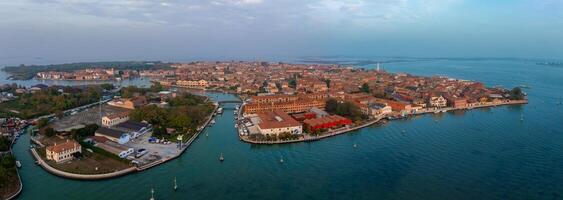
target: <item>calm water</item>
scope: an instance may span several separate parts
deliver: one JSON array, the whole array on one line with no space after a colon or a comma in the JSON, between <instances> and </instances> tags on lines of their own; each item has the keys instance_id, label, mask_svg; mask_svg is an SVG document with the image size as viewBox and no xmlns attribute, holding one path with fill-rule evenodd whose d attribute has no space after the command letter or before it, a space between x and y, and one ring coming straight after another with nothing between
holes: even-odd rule
<instances>
[{"instance_id":1,"label":"calm water","mask_svg":"<svg viewBox=\"0 0 563 200\"><path fill-rule=\"evenodd\" d=\"M473 110L463 113L449 113L438 115L426 115L403 121L394 121L384 126L367 128L348 134L312 143L266 146L250 145L239 141L234 128L232 112L228 111L217 119L217 124L206 131L209 137L202 134L181 158L144 172L106 181L72 181L52 176L35 165L28 149L27 134L15 145L15 153L23 165L21 172L24 184L22 199L149 199L151 188L155 188L157 199L563 199L563 107L555 104L563 99L563 69L554 67L538 66L531 63L508 61L441 61L388 64L383 67L389 71L428 75L441 74L463 79L480 80L489 85L502 85L509 88L523 83L533 88L528 90L530 104L523 106L512 106ZM233 96L207 93L212 97L222 99L234 98ZM173 177L177 177L180 190L173 192ZM224 153L226 161L221 164L218 160L219 153ZM523 113L525 119L522 123L519 118ZM279 160L282 155L285 161L282 165Z\"/></svg>"}]
</instances>

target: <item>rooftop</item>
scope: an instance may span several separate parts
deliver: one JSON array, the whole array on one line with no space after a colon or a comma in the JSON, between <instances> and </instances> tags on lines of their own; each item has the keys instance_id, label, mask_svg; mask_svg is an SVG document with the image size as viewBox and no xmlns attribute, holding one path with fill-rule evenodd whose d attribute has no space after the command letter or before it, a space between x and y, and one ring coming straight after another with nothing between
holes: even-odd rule
<instances>
[{"instance_id":1,"label":"rooftop","mask_svg":"<svg viewBox=\"0 0 563 200\"><path fill-rule=\"evenodd\" d=\"M52 146L47 147L47 150L50 151L57 153L59 153L63 151L75 148L76 146L80 146L80 144L73 140L68 140L65 142L60 144L56 144Z\"/></svg>"},{"instance_id":2,"label":"rooftop","mask_svg":"<svg viewBox=\"0 0 563 200\"><path fill-rule=\"evenodd\" d=\"M278 128L289 127L300 126L301 124L286 113L280 110L276 110L272 111L267 111L259 113L258 114L259 119L260 117L260 123L257 125L262 129L267 129Z\"/></svg>"}]
</instances>

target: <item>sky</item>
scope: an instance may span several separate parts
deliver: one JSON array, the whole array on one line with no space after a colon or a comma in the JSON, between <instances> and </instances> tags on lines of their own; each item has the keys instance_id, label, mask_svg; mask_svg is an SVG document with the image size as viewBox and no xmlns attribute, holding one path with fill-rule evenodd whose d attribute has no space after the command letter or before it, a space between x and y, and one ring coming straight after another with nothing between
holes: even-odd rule
<instances>
[{"instance_id":1,"label":"sky","mask_svg":"<svg viewBox=\"0 0 563 200\"><path fill-rule=\"evenodd\" d=\"M563 0L340 0L156 0L0 0L0 63L10 63L33 64L39 62L57 62L115 60L163 60L167 61L229 59L274 59L315 56L397 56L420 57L478 57L563 58Z\"/></svg>"}]
</instances>

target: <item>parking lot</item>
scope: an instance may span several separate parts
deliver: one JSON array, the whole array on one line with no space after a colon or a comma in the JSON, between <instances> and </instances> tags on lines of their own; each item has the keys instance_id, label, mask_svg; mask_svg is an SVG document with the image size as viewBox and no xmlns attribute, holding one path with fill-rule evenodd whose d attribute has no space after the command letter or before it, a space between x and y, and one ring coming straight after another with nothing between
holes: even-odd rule
<instances>
[{"instance_id":1,"label":"parking lot","mask_svg":"<svg viewBox=\"0 0 563 200\"><path fill-rule=\"evenodd\" d=\"M170 158L180 153L180 149L178 148L176 143L167 144L155 143L151 143L148 141L151 136L151 133L147 133L137 138L132 140L125 145L129 147L133 148L137 151L139 149L147 149L148 153L139 158L137 158L134 160L140 164L138 165L145 165L161 159L162 158Z\"/></svg>"},{"instance_id":2,"label":"parking lot","mask_svg":"<svg viewBox=\"0 0 563 200\"><path fill-rule=\"evenodd\" d=\"M95 106L90 108L75 112L69 115L55 121L52 125L55 130L60 131L69 131L72 129L80 128L86 125L90 124L95 123L101 126L100 106ZM102 107L102 116L105 115L127 111L129 109L120 108L112 106L108 106L106 103Z\"/></svg>"}]
</instances>

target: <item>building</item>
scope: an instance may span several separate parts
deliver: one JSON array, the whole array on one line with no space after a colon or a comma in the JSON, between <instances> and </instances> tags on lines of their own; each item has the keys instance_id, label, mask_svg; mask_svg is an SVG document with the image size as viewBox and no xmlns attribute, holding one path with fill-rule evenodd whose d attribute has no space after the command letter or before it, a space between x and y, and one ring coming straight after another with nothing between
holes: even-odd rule
<instances>
[{"instance_id":1,"label":"building","mask_svg":"<svg viewBox=\"0 0 563 200\"><path fill-rule=\"evenodd\" d=\"M323 93L311 93L313 94L289 95L276 95L260 96L256 96L252 98L252 102L244 106L244 110L245 114L253 114L264 111L282 110L283 112L290 113L296 113L307 112L313 108L320 108L324 109L326 105L326 100L328 97L328 95Z\"/></svg>"},{"instance_id":2,"label":"building","mask_svg":"<svg viewBox=\"0 0 563 200\"><path fill-rule=\"evenodd\" d=\"M125 158L130 155L134 153L134 149L132 148L127 147L111 141L107 141L102 143L97 143L93 146L95 146L104 150L120 157L121 158Z\"/></svg>"},{"instance_id":3,"label":"building","mask_svg":"<svg viewBox=\"0 0 563 200\"><path fill-rule=\"evenodd\" d=\"M307 112L303 113L299 113L293 114L291 116L298 121L303 121L307 119L311 119L316 118L317 115L315 113L311 112Z\"/></svg>"},{"instance_id":4,"label":"building","mask_svg":"<svg viewBox=\"0 0 563 200\"><path fill-rule=\"evenodd\" d=\"M441 96L433 96L429 97L428 101L429 107L437 107L439 108L448 106L447 105L447 101L444 97L440 95Z\"/></svg>"},{"instance_id":5,"label":"building","mask_svg":"<svg viewBox=\"0 0 563 200\"><path fill-rule=\"evenodd\" d=\"M302 134L302 125L286 113L280 110L276 110L272 111L267 111L261 112L257 114L258 118L258 128L261 134L268 135L278 135L282 133Z\"/></svg>"},{"instance_id":6,"label":"building","mask_svg":"<svg viewBox=\"0 0 563 200\"><path fill-rule=\"evenodd\" d=\"M58 163L67 161L73 159L75 153L80 153L82 152L81 145L77 142L73 140L67 140L66 142L58 144L53 145L46 148L46 154L47 160L53 160Z\"/></svg>"},{"instance_id":7,"label":"building","mask_svg":"<svg viewBox=\"0 0 563 200\"><path fill-rule=\"evenodd\" d=\"M351 120L338 115L331 115L329 116L312 119L308 119L304 121L303 122L306 129L307 130L313 132L318 130L336 128L338 127L352 124Z\"/></svg>"},{"instance_id":8,"label":"building","mask_svg":"<svg viewBox=\"0 0 563 200\"><path fill-rule=\"evenodd\" d=\"M151 130L151 126L150 124L133 121L130 120L119 124L114 127L117 131L118 130L125 132L130 133L129 136L130 135L134 138L136 138L150 131Z\"/></svg>"},{"instance_id":9,"label":"building","mask_svg":"<svg viewBox=\"0 0 563 200\"><path fill-rule=\"evenodd\" d=\"M129 120L129 112L123 112L119 113L116 113L104 116L103 118L102 116L102 125L108 127L110 127L124 122L128 120Z\"/></svg>"},{"instance_id":10,"label":"building","mask_svg":"<svg viewBox=\"0 0 563 200\"><path fill-rule=\"evenodd\" d=\"M176 85L180 87L195 88L205 88L208 86L208 82L205 80L178 80L177 82L176 80Z\"/></svg>"},{"instance_id":11,"label":"building","mask_svg":"<svg viewBox=\"0 0 563 200\"><path fill-rule=\"evenodd\" d=\"M370 106L370 114L375 117L382 116L384 116L392 113L392 107L385 104L379 103L375 103Z\"/></svg>"},{"instance_id":12,"label":"building","mask_svg":"<svg viewBox=\"0 0 563 200\"><path fill-rule=\"evenodd\" d=\"M120 144L124 144L130 141L130 135L118 130L104 127L100 127L96 130L95 135L95 136L99 136L104 137L114 142L116 142Z\"/></svg>"},{"instance_id":13,"label":"building","mask_svg":"<svg viewBox=\"0 0 563 200\"><path fill-rule=\"evenodd\" d=\"M145 97L141 96L137 97L134 97L130 99L116 99L109 102L108 101L108 105L118 107L129 109L134 109L142 106L147 104L148 103Z\"/></svg>"},{"instance_id":14,"label":"building","mask_svg":"<svg viewBox=\"0 0 563 200\"><path fill-rule=\"evenodd\" d=\"M458 108L464 108L468 106L468 102L467 99L463 98L452 98L448 99L449 102L451 107Z\"/></svg>"}]
</instances>

